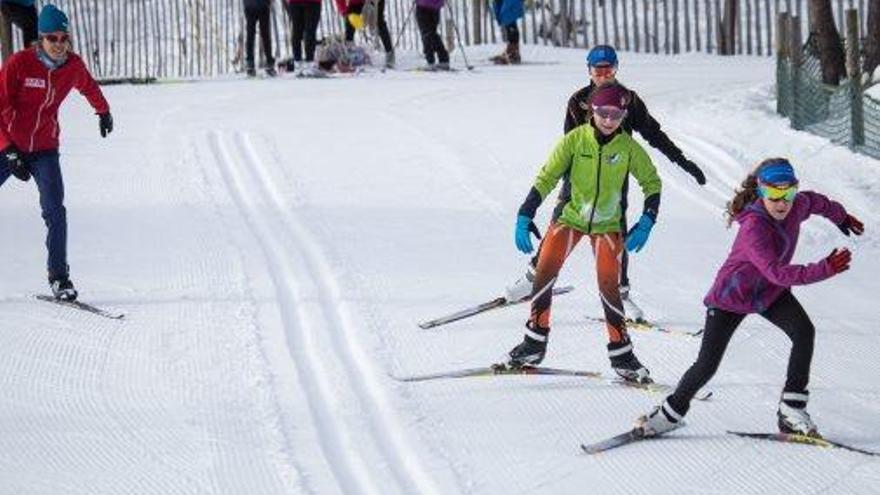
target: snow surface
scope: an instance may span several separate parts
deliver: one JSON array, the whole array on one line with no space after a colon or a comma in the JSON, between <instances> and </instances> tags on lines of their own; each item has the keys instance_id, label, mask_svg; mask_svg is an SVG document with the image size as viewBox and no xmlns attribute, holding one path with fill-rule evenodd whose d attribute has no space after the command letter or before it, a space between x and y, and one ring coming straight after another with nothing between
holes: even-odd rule
<instances>
[{"instance_id":1,"label":"snow surface","mask_svg":"<svg viewBox=\"0 0 880 495\"><path fill-rule=\"evenodd\" d=\"M426 332L415 323L497 296L527 264L511 240L516 210L553 143L561 136L565 101L585 80L582 51L527 46L523 57L537 64L436 75L399 71L333 80L222 80L188 84L106 87L118 128L109 140L97 137L97 121L81 97L71 98L62 115L72 275L84 301L128 313L121 323L34 300L32 294L45 292L43 230L34 185L10 180L0 190L0 391L0 494L232 493L463 494L538 493L878 493L880 460L852 453L734 438L724 430L772 431L789 345L783 334L756 316L741 325L713 382L714 399L694 404L686 427L664 439L588 457L577 446L621 432L663 397L582 378L506 377L402 383L392 377L486 365L496 361L520 340L529 308L518 305ZM790 156L804 185L840 200L867 225L865 237L847 238L825 220L813 219L804 231L795 260L813 262L841 245L854 250L852 270L825 283L794 289L818 328L809 408L826 436L880 451L877 311L880 162L793 129L773 112L772 59L694 55L674 57L622 54L621 80L638 90L667 131L708 175L704 188L652 150L664 182L660 218L646 249L632 257L633 296L652 318L675 328L698 330L703 320L702 299L736 232L723 224L722 207L749 167L767 156ZM585 318L600 313L590 252L581 246L567 263L562 281L578 288L556 300L547 365L608 372L603 326ZM674 384L696 356L699 339L636 332L636 352L659 382ZM483 61L496 46L468 52ZM550 200L540 211L542 225L552 209ZM637 215L641 199L636 192L630 214Z\"/></svg>"}]
</instances>

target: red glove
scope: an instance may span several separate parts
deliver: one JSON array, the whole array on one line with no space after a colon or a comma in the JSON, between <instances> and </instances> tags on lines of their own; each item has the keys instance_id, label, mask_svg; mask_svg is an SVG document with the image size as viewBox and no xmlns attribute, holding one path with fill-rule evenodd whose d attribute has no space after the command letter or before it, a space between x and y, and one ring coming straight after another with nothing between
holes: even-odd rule
<instances>
[{"instance_id":1,"label":"red glove","mask_svg":"<svg viewBox=\"0 0 880 495\"><path fill-rule=\"evenodd\" d=\"M826 259L826 260L834 275L841 273L849 269L852 256L850 251L844 247L842 250L834 249L832 252Z\"/></svg>"},{"instance_id":2,"label":"red glove","mask_svg":"<svg viewBox=\"0 0 880 495\"><path fill-rule=\"evenodd\" d=\"M862 222L853 216L848 213L846 218L838 227L846 236L850 236L850 232L854 233L859 236L863 234L864 230L864 226Z\"/></svg>"}]
</instances>

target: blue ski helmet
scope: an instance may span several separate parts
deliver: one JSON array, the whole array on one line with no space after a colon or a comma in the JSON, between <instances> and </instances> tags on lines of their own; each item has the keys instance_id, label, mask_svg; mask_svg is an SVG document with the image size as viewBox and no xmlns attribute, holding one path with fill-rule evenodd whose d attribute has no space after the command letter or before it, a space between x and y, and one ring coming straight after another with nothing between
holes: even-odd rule
<instances>
[{"instance_id":1,"label":"blue ski helmet","mask_svg":"<svg viewBox=\"0 0 880 495\"><path fill-rule=\"evenodd\" d=\"M587 53L586 60L588 67L605 66L609 65L616 67L618 64L618 58L615 49L609 45L596 45Z\"/></svg>"}]
</instances>

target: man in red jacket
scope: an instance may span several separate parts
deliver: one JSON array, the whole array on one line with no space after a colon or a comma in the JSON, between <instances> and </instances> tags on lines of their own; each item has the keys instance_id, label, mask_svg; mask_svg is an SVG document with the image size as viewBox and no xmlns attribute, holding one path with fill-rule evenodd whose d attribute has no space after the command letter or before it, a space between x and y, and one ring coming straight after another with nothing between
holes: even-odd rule
<instances>
[{"instance_id":1,"label":"man in red jacket","mask_svg":"<svg viewBox=\"0 0 880 495\"><path fill-rule=\"evenodd\" d=\"M80 57L71 52L67 16L51 3L42 8L38 21L39 41L36 45L13 54L0 70L0 186L12 175L23 181L34 178L39 191L42 216L48 229L46 244L48 251L48 279L53 294L57 299L74 300L78 293L70 280L67 259L67 227L63 180L59 160L59 138L58 107L74 87L87 99L99 117L99 132L104 138L114 129L108 103Z\"/></svg>"}]
</instances>

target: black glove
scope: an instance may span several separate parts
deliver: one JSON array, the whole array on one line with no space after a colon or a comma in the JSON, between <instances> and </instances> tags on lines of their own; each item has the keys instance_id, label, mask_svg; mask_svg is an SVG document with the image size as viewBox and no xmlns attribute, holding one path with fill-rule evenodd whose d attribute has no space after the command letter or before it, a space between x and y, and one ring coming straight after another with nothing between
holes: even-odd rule
<instances>
[{"instance_id":1,"label":"black glove","mask_svg":"<svg viewBox=\"0 0 880 495\"><path fill-rule=\"evenodd\" d=\"M105 137L111 133L113 129L113 120L112 115L108 112L99 114L99 127L101 136Z\"/></svg>"},{"instance_id":2,"label":"black glove","mask_svg":"<svg viewBox=\"0 0 880 495\"><path fill-rule=\"evenodd\" d=\"M8 164L10 172L17 178L25 182L29 180L31 176L29 166L22 160L20 152L14 145L11 144L1 152L6 160Z\"/></svg>"},{"instance_id":3,"label":"black glove","mask_svg":"<svg viewBox=\"0 0 880 495\"><path fill-rule=\"evenodd\" d=\"M696 164L689 160L685 159L681 159L681 160L677 162L686 172L693 176L697 183L702 186L706 184L706 178L704 174L700 168Z\"/></svg>"}]
</instances>

